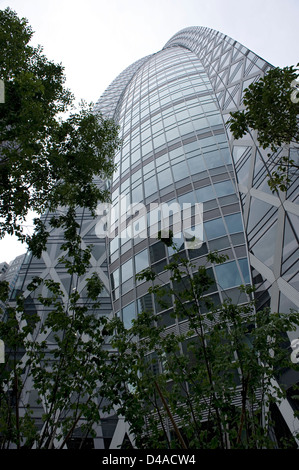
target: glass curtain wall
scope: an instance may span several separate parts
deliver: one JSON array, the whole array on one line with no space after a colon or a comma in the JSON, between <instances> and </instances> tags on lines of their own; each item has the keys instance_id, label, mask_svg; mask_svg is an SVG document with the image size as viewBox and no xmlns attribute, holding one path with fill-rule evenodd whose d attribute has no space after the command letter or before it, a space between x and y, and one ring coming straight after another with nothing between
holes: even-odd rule
<instances>
[{"instance_id":1,"label":"glass curtain wall","mask_svg":"<svg viewBox=\"0 0 299 470\"><path fill-rule=\"evenodd\" d=\"M148 284L135 282L135 274L150 265L159 273L172 255L154 236L165 220L165 215L161 210L161 205L165 204L169 210L175 209L182 221L183 204L189 204L191 217L190 230L199 203L203 203L203 242L201 248L187 250L187 255L192 259L199 258L211 250L217 249L228 254L230 260L221 267L211 267L211 274L215 279L215 297L220 301L228 294L237 296L238 285L249 283L250 279L241 209L227 136L217 100L208 77L200 60L193 52L179 46L166 49L154 55L141 66L130 81L118 105L116 112L123 142L123 147L116 157L118 168L114 175L111 187L113 209L112 220L119 232L109 243L111 285L115 311L128 326L145 302L150 303L163 321L170 323L169 312L159 312L155 298L146 293ZM133 217L123 216L123 207L140 203L145 206L143 215L133 209ZM174 228L175 242L184 249L184 232L172 224L170 228Z\"/></svg>"}]
</instances>

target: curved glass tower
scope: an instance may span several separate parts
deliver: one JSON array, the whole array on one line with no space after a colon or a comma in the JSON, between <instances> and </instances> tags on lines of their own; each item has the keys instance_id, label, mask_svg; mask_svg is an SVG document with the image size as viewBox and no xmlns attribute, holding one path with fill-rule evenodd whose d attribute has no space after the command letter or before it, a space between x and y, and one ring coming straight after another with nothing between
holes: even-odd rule
<instances>
[{"instance_id":1,"label":"curved glass tower","mask_svg":"<svg viewBox=\"0 0 299 470\"><path fill-rule=\"evenodd\" d=\"M252 83L264 75L272 66L236 41L216 31L202 27L192 27L179 32L170 39L161 51L137 62L123 72L111 85L97 103L97 107L115 118L120 126L123 146L116 158L119 167L111 183L113 213L111 222L117 225L116 236L109 240L109 267L113 308L127 326L144 306L154 311L159 321L174 331L180 332L184 325L175 322L169 314L171 310L162 311L149 291L147 283L135 283L135 274L149 265L157 272L161 272L171 253L154 236L166 215L159 209L165 203L170 211L170 205L188 203L193 207L189 227L194 230L196 204L203 203L203 243L201 248L186 250L186 256L198 263L207 252L215 249L230 256L224 265L210 267L210 273L215 279L214 302L220 302L227 296L238 302L246 302L245 294L241 299L238 285L253 282L257 289L256 296L258 308L270 306L273 312L299 308L298 281L298 180L294 179L286 194L271 192L267 183L267 177L277 158L290 153L291 159L298 160L298 149L281 148L276 154L259 147L255 133L250 133L240 140L234 139L227 124L231 112L242 108L243 91ZM284 402L284 416L290 429L294 430L292 403L293 386L299 378L287 371L281 379L289 392L289 401ZM123 207L140 203L145 206L146 217L138 208L124 215ZM184 251L184 231L177 229L176 240ZM296 331L288 339L299 337Z\"/></svg>"},{"instance_id":2,"label":"curved glass tower","mask_svg":"<svg viewBox=\"0 0 299 470\"><path fill-rule=\"evenodd\" d=\"M222 265L209 267L210 273L215 280L213 298L219 304L227 295L236 302L247 302L246 294L240 297L239 284L255 283L258 307L269 305L273 311L287 311L299 308L298 277L298 181L294 180L286 193L272 194L267 183L267 173L278 157L291 152L293 160L298 159L298 149L282 148L276 155L259 147L254 132L237 141L233 137L227 124L231 112L241 108L244 89L265 74L272 66L236 41L216 31L202 27L189 27L175 34L160 51L137 61L121 73L111 84L96 104L96 109L118 121L123 145L116 157L117 169L111 182L112 216L111 223L114 229L107 239L107 264L104 258L103 241L98 238L98 222L82 218L83 233L92 238L95 245L94 266L98 266L107 290L112 294L106 305L128 325L144 307L152 309L159 321L173 331L178 333L187 327L183 321L179 323L170 316L171 309L163 311L157 304L153 295L148 293L148 282L135 282L135 275L148 266L160 273L172 254L157 239L156 234L167 218L175 234L175 240L187 257L199 264L208 251L216 250L228 256L228 261ZM286 371L282 379L288 390L289 399L284 401L281 410L285 424L292 433L298 424L293 415L294 403L292 399L293 387L299 378ZM62 281L66 285L65 274L59 272L56 249L52 248L55 257L48 252L44 255L48 268L46 275ZM110 449L122 443L125 430L125 423L118 423L109 437ZM186 242L188 233L194 233L200 224L200 245L190 248ZM174 224L177 212L180 220L187 221L187 228ZM198 208L203 208L203 222L198 225L197 212ZM190 210L187 215L181 212L185 203ZM298 338L299 332L293 332L289 339ZM27 277L34 268L33 264L27 268ZM84 281L79 287L84 291ZM170 281L165 277L165 285Z\"/></svg>"}]
</instances>

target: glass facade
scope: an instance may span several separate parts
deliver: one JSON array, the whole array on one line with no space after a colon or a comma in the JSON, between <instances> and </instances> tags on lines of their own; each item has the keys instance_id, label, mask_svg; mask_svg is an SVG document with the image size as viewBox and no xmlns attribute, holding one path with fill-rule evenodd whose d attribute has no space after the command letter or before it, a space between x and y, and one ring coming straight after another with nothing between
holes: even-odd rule
<instances>
[{"instance_id":1,"label":"glass facade","mask_svg":"<svg viewBox=\"0 0 299 470\"><path fill-rule=\"evenodd\" d=\"M233 263L227 265L229 275L221 287L223 274L211 268L213 276L219 280L215 288L220 299L226 295L222 288L229 289L250 281L248 267L245 276L237 260L242 255L242 269L246 253L245 238L233 239L232 234L243 233L241 206L237 190L232 158L229 147L224 123L212 85L198 56L192 51L177 46L166 48L146 60L130 80L116 107L115 114L124 144L116 158L118 168L111 183L112 202L115 215L112 222L119 223L121 199L125 197L130 204L142 202L151 216L152 205L165 203L170 208L182 208L184 203L193 206L202 202L204 222L203 233L204 243L200 250L189 250L186 254L192 259L199 258L215 247L226 250ZM139 272L142 259L142 268L150 266L157 272L161 272L170 259L171 253L167 252L164 245L151 236L161 228L164 213L156 216L157 228L152 230L152 217L148 217L145 224L136 217L136 224L142 225L142 230L146 230L147 237L128 237L126 223L119 224L119 236L110 240L110 271L114 312L120 313L126 324L128 305L130 309L130 316L138 314L138 305L143 302L147 286L134 281L135 275ZM181 231L175 232L175 242L185 245ZM162 314L153 297L154 313Z\"/></svg>"},{"instance_id":2,"label":"glass facade","mask_svg":"<svg viewBox=\"0 0 299 470\"><path fill-rule=\"evenodd\" d=\"M278 157L260 149L254 135L248 135L235 142L227 123L231 111L242 108L242 93L248 85L266 73L272 66L236 41L216 31L202 27L191 27L179 32L171 38L161 51L141 59L130 66L115 79L96 104L95 108L118 123L123 144L115 159L117 168L110 183L112 206L111 222L115 228L114 235L106 240L96 237L95 223L86 213L79 214L84 242L94 242L93 268L97 268L106 288L103 307L100 314L120 316L127 327L141 310L148 309L154 313L157 323L165 325L172 331L179 331L179 322L171 317L172 300L169 295L169 308L161 310L153 294L149 294L147 282L135 281L135 275L148 266L160 273L173 254L155 236L167 219L174 232L177 245L187 257L199 263L208 251L216 250L229 256L223 265L210 267L210 273L215 281L210 291L216 303L227 297L239 298L239 285L254 282L258 306L269 305L273 311L299 307L298 281L298 181L293 181L287 194L271 194L266 181L267 165ZM24 266L18 281L18 288L25 290L27 281L35 274L59 280L68 294L74 283L59 266L59 239L54 232L50 237L48 250L41 260L29 260ZM195 215L200 203L203 209L202 245L195 249L187 249L185 243L186 232L196 229ZM190 209L188 229L184 231L176 222L181 219L182 204L187 204ZM122 443L122 432L117 427L109 445L116 446ZM286 385L291 388L296 380L285 374ZM84 280L76 280L80 292L84 293ZM295 149L281 149L281 152L292 152L292 158L298 157ZM284 416L289 427L293 425L293 415ZM130 213L123 217L123 206L130 207ZM107 445L99 437L98 446ZM165 203L169 213L160 210ZM287 402L285 409L292 410ZM245 295L240 301L248 301ZM172 281L165 279L166 286Z\"/></svg>"}]
</instances>

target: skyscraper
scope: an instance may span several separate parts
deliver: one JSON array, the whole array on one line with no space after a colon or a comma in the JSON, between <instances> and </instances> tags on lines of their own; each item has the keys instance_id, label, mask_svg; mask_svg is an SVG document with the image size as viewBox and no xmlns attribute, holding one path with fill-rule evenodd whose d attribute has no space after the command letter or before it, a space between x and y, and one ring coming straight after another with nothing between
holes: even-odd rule
<instances>
[{"instance_id":1,"label":"skyscraper","mask_svg":"<svg viewBox=\"0 0 299 470\"><path fill-rule=\"evenodd\" d=\"M98 271L105 286L103 314L115 313L128 326L145 305L152 310L171 331L178 331L180 325L166 312L159 308L153 295L148 293L148 284L135 282L135 274L149 266L160 273L171 255L154 235L163 216L156 213L161 205L203 204L203 243L199 249L186 250L186 256L196 259L215 249L228 255L228 261L221 266L211 266L211 274L215 279L214 301L221 302L226 295L235 300L247 302L246 294L240 299L238 285L251 283L255 284L258 308L268 305L274 311L287 311L299 308L298 276L298 180L292 181L287 193L272 193L267 183L268 168L278 156L291 154L292 159L298 159L298 149L286 147L274 154L260 148L254 131L236 142L227 124L231 112L241 108L243 93L249 84L263 76L272 66L236 41L221 33L204 27L189 27L175 34L161 50L132 64L115 79L96 104L96 109L119 123L123 146L116 156L117 169L110 183L112 204L112 223L118 228L107 240L99 237L99 220L93 220L81 212L81 233L84 243L92 242L94 246L92 264ZM71 279L58 263L60 242L54 230L41 260L27 258L16 288L25 290L26 284L35 274L61 281L67 296L75 281L78 292L84 292L84 279ZM282 379L288 391L288 399L282 403L281 412L285 425L292 434L298 423L292 414L296 405L292 397L294 384L299 381L299 376L286 370ZM121 443L126 429L125 424L114 418L105 430L105 422L98 444L115 447ZM143 204L147 215L133 211L133 224L129 234L127 218L123 216L122 204ZM195 229L194 214L191 208L189 229ZM175 234L184 249L184 234L179 231ZM298 338L299 332L293 332L289 340Z\"/></svg>"}]
</instances>

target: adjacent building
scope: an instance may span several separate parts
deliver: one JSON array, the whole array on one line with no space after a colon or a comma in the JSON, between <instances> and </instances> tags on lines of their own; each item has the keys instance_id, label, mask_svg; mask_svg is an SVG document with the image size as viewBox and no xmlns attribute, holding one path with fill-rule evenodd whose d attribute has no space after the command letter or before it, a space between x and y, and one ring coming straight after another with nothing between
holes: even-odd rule
<instances>
[{"instance_id":1,"label":"adjacent building","mask_svg":"<svg viewBox=\"0 0 299 470\"><path fill-rule=\"evenodd\" d=\"M3 280L7 271L9 267L9 264L6 262L1 262L0 265L0 279Z\"/></svg>"},{"instance_id":2,"label":"adjacent building","mask_svg":"<svg viewBox=\"0 0 299 470\"><path fill-rule=\"evenodd\" d=\"M16 282L24 259L26 254L25 253L23 254L18 256L10 262L6 271L4 275L3 279L9 283L9 286L11 290L13 290Z\"/></svg>"},{"instance_id":3,"label":"adjacent building","mask_svg":"<svg viewBox=\"0 0 299 470\"><path fill-rule=\"evenodd\" d=\"M25 257L25 254L23 254L18 256L8 264L8 263L4 262L0 263L0 281L5 281L9 283L9 288L11 292L14 290L15 284L19 274L20 268L21 270L22 263ZM1 307L3 311L5 311L5 307L4 303L0 300L0 307Z\"/></svg>"},{"instance_id":4,"label":"adjacent building","mask_svg":"<svg viewBox=\"0 0 299 470\"><path fill-rule=\"evenodd\" d=\"M215 249L228 255L228 261L221 266L211 266L211 274L215 279L214 301L221 303L225 295L241 302L247 302L246 296L240 298L239 284L255 283L258 308L270 306L273 311L287 311L299 308L298 275L298 179L294 178L287 192L272 193L267 183L268 172L279 156L290 154L292 159L298 161L298 148L284 147L275 154L259 147L255 132L249 133L239 141L234 139L227 123L231 112L242 108L243 91L262 76L273 66L236 41L221 33L204 27L189 27L175 34L160 51L141 59L130 66L115 79L96 104L96 109L118 121L123 144L115 159L118 167L111 181L112 219L110 223L115 229L107 238L101 237L102 222L93 219L83 210L79 211L83 244L93 243L92 269L97 269L105 286L102 305L102 315L119 315L127 326L144 307L150 308L172 332L184 327L158 306L153 295L148 293L148 284L135 282L135 275L148 266L160 273L171 255L155 235L161 226L164 216L160 209L162 205L177 207L190 206L188 227L175 231L175 238L190 259L201 259L207 252ZM34 275L61 282L66 295L75 287L84 295L84 279L71 278L59 262L61 237L54 229L49 239L48 248L39 261L27 254L15 288L26 293L26 285ZM122 443L127 431L126 423L111 415L102 425L95 443L96 447L115 448ZM298 405L292 397L299 376L286 370L282 380L288 391L288 399L283 402L279 412L284 425L291 434L299 427L293 413ZM186 233L197 230L195 207L203 206L202 243L198 249L185 249ZM299 331L288 335L290 341L299 337ZM128 233L128 216L131 220Z\"/></svg>"}]
</instances>

